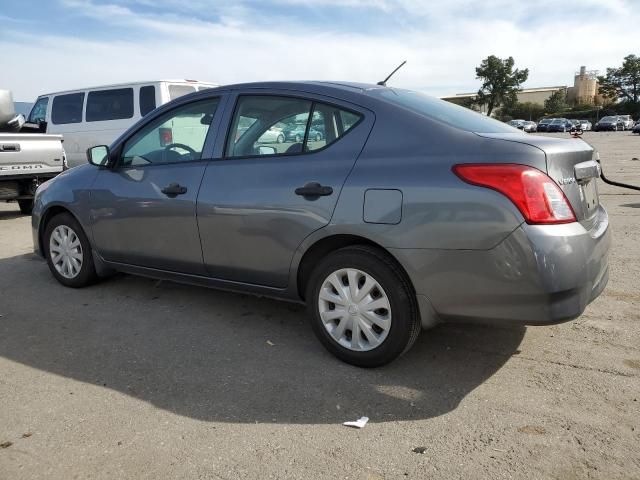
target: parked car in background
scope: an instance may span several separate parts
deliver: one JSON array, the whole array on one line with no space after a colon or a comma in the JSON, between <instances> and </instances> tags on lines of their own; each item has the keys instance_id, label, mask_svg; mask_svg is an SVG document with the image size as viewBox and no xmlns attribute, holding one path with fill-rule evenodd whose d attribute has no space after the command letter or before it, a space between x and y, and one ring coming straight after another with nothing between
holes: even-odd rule
<instances>
[{"instance_id":1,"label":"parked car in background","mask_svg":"<svg viewBox=\"0 0 640 480\"><path fill-rule=\"evenodd\" d=\"M568 119L564 118L557 118L552 120L552 122L548 124L546 132L567 132L572 130L573 125Z\"/></svg>"},{"instance_id":2,"label":"parked car in background","mask_svg":"<svg viewBox=\"0 0 640 480\"><path fill-rule=\"evenodd\" d=\"M554 120L553 118L550 118L546 119L542 119L538 122L537 127L537 131L540 132L546 132L549 124Z\"/></svg>"},{"instance_id":3,"label":"parked car in background","mask_svg":"<svg viewBox=\"0 0 640 480\"><path fill-rule=\"evenodd\" d=\"M24 120L23 114L16 111L11 92L7 90L0 90L0 201L16 201L21 212L28 215L32 212L34 194L39 185L63 172L67 168L62 136L58 135L31 133L25 133L21 131Z\"/></svg>"},{"instance_id":4,"label":"parked car in background","mask_svg":"<svg viewBox=\"0 0 640 480\"><path fill-rule=\"evenodd\" d=\"M592 128L592 123L588 120L578 120L580 126L583 131L590 131Z\"/></svg>"},{"instance_id":5,"label":"parked car in background","mask_svg":"<svg viewBox=\"0 0 640 480\"><path fill-rule=\"evenodd\" d=\"M286 128L282 131L285 135L287 141L297 142L301 142L304 138L306 130L306 124L304 125L296 125L289 128ZM311 141L320 141L323 139L323 135L319 128L316 128L313 124L308 133L308 139Z\"/></svg>"},{"instance_id":6,"label":"parked car in background","mask_svg":"<svg viewBox=\"0 0 640 480\"><path fill-rule=\"evenodd\" d=\"M258 141L262 143L284 143L286 139L285 134L282 128L277 126L273 126L268 129L259 137Z\"/></svg>"},{"instance_id":7,"label":"parked car in background","mask_svg":"<svg viewBox=\"0 0 640 480\"><path fill-rule=\"evenodd\" d=\"M618 117L620 122L622 122L623 126L623 130L631 130L634 126L634 122L631 116L632 115L619 115Z\"/></svg>"},{"instance_id":8,"label":"parked car in background","mask_svg":"<svg viewBox=\"0 0 640 480\"><path fill-rule=\"evenodd\" d=\"M593 128L594 131L613 131L624 130L624 124L621 119L617 116L605 116L597 122Z\"/></svg>"},{"instance_id":9,"label":"parked car in background","mask_svg":"<svg viewBox=\"0 0 640 480\"><path fill-rule=\"evenodd\" d=\"M523 130L525 122L525 120L521 119L513 119L515 120L511 120L508 122L506 123L511 126L518 129Z\"/></svg>"},{"instance_id":10,"label":"parked car in background","mask_svg":"<svg viewBox=\"0 0 640 480\"><path fill-rule=\"evenodd\" d=\"M636 122L632 130L632 133L636 134L640 134L640 121L639 121L637 122Z\"/></svg>"},{"instance_id":11,"label":"parked car in background","mask_svg":"<svg viewBox=\"0 0 640 480\"><path fill-rule=\"evenodd\" d=\"M524 125L523 126L523 131L524 131L528 133L532 133L537 131L537 125L535 122L531 121L525 121Z\"/></svg>"},{"instance_id":12,"label":"parked car in background","mask_svg":"<svg viewBox=\"0 0 640 480\"><path fill-rule=\"evenodd\" d=\"M38 125L40 133L62 134L69 166L75 166L86 162L85 152L91 146L110 143L128 128L157 107L188 93L217 86L215 84L186 80L166 80L112 85L72 90L41 95L36 101L26 122ZM165 140L168 144L176 142L167 136Z\"/></svg>"},{"instance_id":13,"label":"parked car in background","mask_svg":"<svg viewBox=\"0 0 640 480\"><path fill-rule=\"evenodd\" d=\"M88 151L89 163L70 170L38 188L32 219L34 249L46 258L51 274L66 287L83 287L114 270L307 303L312 330L327 349L346 362L365 367L384 365L408 350L423 328L448 320L488 320L505 324L550 324L576 318L607 284L610 237L607 213L599 203L596 183L599 171L593 148L583 141L529 135L462 107L412 91L377 85L318 82L265 82L210 89L179 98L153 111L109 146L97 146ZM317 112L324 125L324 142L294 143L285 151L260 143L259 138L274 125L287 124L300 115L310 118ZM171 124L201 133L178 144L162 144L162 129ZM241 136L235 134L246 114L256 119Z\"/></svg>"}]
</instances>

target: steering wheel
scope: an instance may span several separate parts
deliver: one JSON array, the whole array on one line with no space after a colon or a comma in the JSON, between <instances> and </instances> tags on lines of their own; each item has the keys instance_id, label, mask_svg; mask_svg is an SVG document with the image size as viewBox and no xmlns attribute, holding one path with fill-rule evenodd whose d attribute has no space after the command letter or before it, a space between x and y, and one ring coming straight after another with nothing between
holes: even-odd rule
<instances>
[{"instance_id":1,"label":"steering wheel","mask_svg":"<svg viewBox=\"0 0 640 480\"><path fill-rule=\"evenodd\" d=\"M180 148L187 151L194 157L197 153L194 149L187 145L180 143L172 143L167 145L163 148L166 150L169 150L173 148Z\"/></svg>"}]
</instances>

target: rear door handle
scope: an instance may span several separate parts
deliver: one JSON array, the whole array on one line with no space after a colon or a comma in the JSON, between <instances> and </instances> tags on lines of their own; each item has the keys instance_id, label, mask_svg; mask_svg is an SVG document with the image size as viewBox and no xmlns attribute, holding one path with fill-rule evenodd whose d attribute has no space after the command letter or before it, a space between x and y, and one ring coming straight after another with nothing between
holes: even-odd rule
<instances>
[{"instance_id":1,"label":"rear door handle","mask_svg":"<svg viewBox=\"0 0 640 480\"><path fill-rule=\"evenodd\" d=\"M187 193L187 187L182 186L177 183L171 183L171 184L165 187L160 191L171 198L178 196L176 195L181 195Z\"/></svg>"},{"instance_id":2,"label":"rear door handle","mask_svg":"<svg viewBox=\"0 0 640 480\"><path fill-rule=\"evenodd\" d=\"M303 187L296 188L295 192L297 196L298 195L305 197L312 197L327 196L332 195L333 191L332 187L328 186L323 186L316 182L306 183Z\"/></svg>"}]
</instances>

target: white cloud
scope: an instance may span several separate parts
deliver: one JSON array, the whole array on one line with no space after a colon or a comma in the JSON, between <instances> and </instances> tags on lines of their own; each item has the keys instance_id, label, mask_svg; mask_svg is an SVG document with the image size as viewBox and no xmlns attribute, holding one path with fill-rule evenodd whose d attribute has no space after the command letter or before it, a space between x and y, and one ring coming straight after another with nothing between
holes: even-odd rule
<instances>
[{"instance_id":1,"label":"white cloud","mask_svg":"<svg viewBox=\"0 0 640 480\"><path fill-rule=\"evenodd\" d=\"M0 40L3 62L14 67L0 72L0 86L13 89L16 99L29 100L44 92L92 85L164 78L194 78L222 83L265 80L326 79L374 82L384 78L400 61L407 59L408 63L389 83L438 95L475 90L474 68L486 55L514 56L517 67L530 67L530 78L526 86L570 85L574 71L581 65L596 69L617 65L638 43L637 25L640 15L623 0L608 0L605 15L614 15L616 21L574 19L565 1L560 16L547 16L543 21L531 18L525 29L522 25L523 15L539 7L500 0L475 15L457 15L471 3L463 0L430 3L405 0L345 1L353 8L374 8L392 15L399 15L398 10L428 17L424 28L387 29L383 32L363 33L338 31L330 25L312 27L275 18L270 28L252 18L250 4L217 3L218 22L198 20L192 7L179 17L169 7L164 14L139 14L134 7L149 0L122 0L117 4L95 4L87 0L64 0L65 4L77 14L138 33L137 39L109 41L87 40L60 35L28 36L17 31L5 31ZM337 8L337 0L316 0L313 8ZM154 6L179 4L176 0L162 0ZM311 0L276 0L291 3L307 3ZM580 5L596 5L597 1L581 0ZM498 14L500 7L510 14ZM197 0L201 7L209 2ZM354 9L354 24L359 17Z\"/></svg>"}]
</instances>

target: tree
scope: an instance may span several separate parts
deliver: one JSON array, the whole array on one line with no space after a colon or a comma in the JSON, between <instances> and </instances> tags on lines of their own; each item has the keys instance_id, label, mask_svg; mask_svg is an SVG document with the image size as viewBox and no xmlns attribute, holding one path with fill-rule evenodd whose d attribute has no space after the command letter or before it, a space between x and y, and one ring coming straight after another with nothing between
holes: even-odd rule
<instances>
[{"instance_id":1,"label":"tree","mask_svg":"<svg viewBox=\"0 0 640 480\"><path fill-rule=\"evenodd\" d=\"M568 105L566 101L566 90L561 89L552 93L550 97L544 101L544 107L546 112L551 113L560 112L567 109Z\"/></svg>"},{"instance_id":2,"label":"tree","mask_svg":"<svg viewBox=\"0 0 640 480\"><path fill-rule=\"evenodd\" d=\"M512 105L505 105L500 108L500 115L503 122L508 116L512 119L520 119L537 121L539 119L544 116L544 108L538 104L530 102L525 102L523 103L517 102Z\"/></svg>"},{"instance_id":3,"label":"tree","mask_svg":"<svg viewBox=\"0 0 640 480\"><path fill-rule=\"evenodd\" d=\"M529 73L528 69L521 70L517 69L513 70L514 64L514 60L512 56L504 60L492 55L482 61L479 67L476 67L476 78L482 80L483 83L477 94L477 103L482 105L487 104L487 115L491 115L492 110L505 103L513 105L517 102L517 93L520 89L520 85L526 81Z\"/></svg>"},{"instance_id":4,"label":"tree","mask_svg":"<svg viewBox=\"0 0 640 480\"><path fill-rule=\"evenodd\" d=\"M640 58L632 54L625 57L622 66L618 68L607 68L606 76L598 76L599 90L602 95L606 97L618 98L632 102L634 104L638 104L640 97Z\"/></svg>"}]
</instances>

